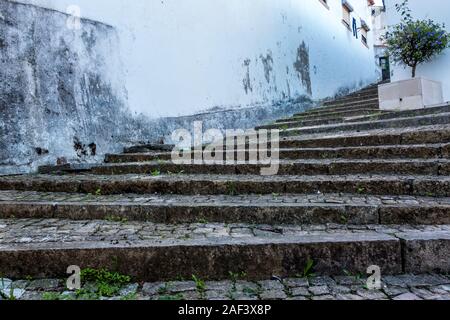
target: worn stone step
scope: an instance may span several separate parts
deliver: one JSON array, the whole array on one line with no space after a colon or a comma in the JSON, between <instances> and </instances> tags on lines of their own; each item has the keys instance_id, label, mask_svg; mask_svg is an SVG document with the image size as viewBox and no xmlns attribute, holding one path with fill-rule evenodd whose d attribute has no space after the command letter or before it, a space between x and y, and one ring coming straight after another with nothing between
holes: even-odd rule
<instances>
[{"instance_id":1,"label":"worn stone step","mask_svg":"<svg viewBox=\"0 0 450 320\"><path fill-rule=\"evenodd\" d=\"M423 109L415 110L410 110L398 112L368 112L368 114L362 114L359 116L355 116L358 112L352 113L353 116L348 117L344 116L336 118L327 118L323 119L319 118L315 120L302 120L297 118L285 119L274 124L260 127L264 129L289 128L299 127L331 124L348 122L375 121L399 118L403 118L446 113L450 112L450 105L445 105L443 106Z\"/></svg>"},{"instance_id":2,"label":"worn stone step","mask_svg":"<svg viewBox=\"0 0 450 320\"><path fill-rule=\"evenodd\" d=\"M270 194L276 193L280 194L293 193L301 194L322 193L349 193L365 195L405 195L443 197L450 197L450 176L368 175L357 175L333 176L329 175L307 176L279 176L243 175L170 175L153 176L149 175L108 175L104 176L85 174L77 175L56 175L12 176L0 177L0 190L38 191L45 192L63 192L100 194L105 195L130 193L143 194L161 193L165 194L204 195L221 195Z\"/></svg>"},{"instance_id":3,"label":"worn stone step","mask_svg":"<svg viewBox=\"0 0 450 320\"><path fill-rule=\"evenodd\" d=\"M433 175L437 176L442 175L450 175L450 161L442 159L392 159L388 160L384 159L358 160L350 159L325 159L321 160L311 159L309 160L280 160L277 169L274 173L280 175L328 175L365 174L404 174ZM217 164L213 161L196 163L192 162L183 164L178 164L171 161L153 161L151 162L110 164L105 164L92 167L91 172L94 174L104 175L125 174L175 174L179 173L188 174L230 174L245 175L252 174L256 175L261 173L261 168L266 168L271 166L266 164L248 163L244 161L235 163L225 164Z\"/></svg>"},{"instance_id":4,"label":"worn stone step","mask_svg":"<svg viewBox=\"0 0 450 320\"><path fill-rule=\"evenodd\" d=\"M294 136L282 138L279 144L281 148L325 148L346 147L369 146L405 145L422 144L437 144L450 142L450 129L448 125L435 125L430 126L399 128L389 128L368 130L356 132L349 131L328 133L320 133ZM448 156L448 151L444 150L445 154Z\"/></svg>"},{"instance_id":5,"label":"worn stone step","mask_svg":"<svg viewBox=\"0 0 450 320\"><path fill-rule=\"evenodd\" d=\"M332 99L326 100L329 101L333 101L342 99L358 97L363 96L369 94L374 94L372 95L378 94L378 86L374 87L369 87L350 93L346 95L336 97Z\"/></svg>"},{"instance_id":6,"label":"worn stone step","mask_svg":"<svg viewBox=\"0 0 450 320\"><path fill-rule=\"evenodd\" d=\"M231 278L220 281L205 281L202 291L198 290L196 282L179 279L175 281L134 283L124 285L119 293L114 297L102 297L102 299L117 301L129 299L130 295L134 295L136 300L156 301L173 299L190 301L205 300L213 301L222 300L258 300L262 301L271 300L282 300L286 301L299 300L335 300L339 301L356 300L376 301L383 300L403 301L410 300L445 301L450 300L450 276L441 274L407 274L381 276L382 288L369 290L366 286L368 275L356 276L348 275L322 276L306 278L274 278L258 281L235 280ZM9 279L4 280L8 291L8 282L12 288L20 287L25 289L17 289L16 299L26 301L46 300L49 289L56 298L76 299L78 295L74 292L68 292L65 286L66 278L61 279L21 279L13 281ZM97 287L86 285L85 289L95 295Z\"/></svg>"},{"instance_id":7,"label":"worn stone step","mask_svg":"<svg viewBox=\"0 0 450 320\"><path fill-rule=\"evenodd\" d=\"M422 109L414 110L397 111L386 113L381 113L370 115L358 117L352 117L354 118L343 120L346 122L365 121L365 120L369 121L378 120L385 120L397 118L402 118L429 115L444 113L450 113L450 105L446 104L441 106Z\"/></svg>"},{"instance_id":8,"label":"worn stone step","mask_svg":"<svg viewBox=\"0 0 450 320\"><path fill-rule=\"evenodd\" d=\"M353 99L346 101L333 101L328 103L321 108L317 110L323 109L324 110L334 108L348 107L352 107L362 105L368 105L379 104L379 100L377 96L376 97L360 99Z\"/></svg>"},{"instance_id":9,"label":"worn stone step","mask_svg":"<svg viewBox=\"0 0 450 320\"><path fill-rule=\"evenodd\" d=\"M294 116L290 118L279 119L275 123L295 122L299 122L329 120L337 120L351 117L364 116L375 116L381 114L386 114L391 113L386 111L381 111L374 109L370 109L362 108L360 109L354 109L349 111L337 112L328 112L323 114L315 115Z\"/></svg>"},{"instance_id":10,"label":"worn stone step","mask_svg":"<svg viewBox=\"0 0 450 320\"><path fill-rule=\"evenodd\" d=\"M161 151L169 151L173 150L174 146L175 145L163 144L141 144L143 145L138 145L130 147L124 148L124 153L140 153L144 152Z\"/></svg>"},{"instance_id":11,"label":"worn stone step","mask_svg":"<svg viewBox=\"0 0 450 320\"><path fill-rule=\"evenodd\" d=\"M116 195L108 196L73 193L58 193L7 191L0 191L0 219L38 219L102 220L117 221L145 221L172 224L195 223L202 221L226 223L241 223L293 225L334 223L359 225L364 224L404 224L433 225L450 224L450 198L439 198L404 196L366 196L355 194L285 194L233 196L229 195L203 196L163 195Z\"/></svg>"},{"instance_id":12,"label":"worn stone step","mask_svg":"<svg viewBox=\"0 0 450 320\"><path fill-rule=\"evenodd\" d=\"M331 148L306 148L278 149L280 159L290 160L309 159L403 159L435 159L444 158L448 159L450 155L450 144L433 144L427 145L403 145L381 146L357 147ZM167 152L165 153L152 153L130 154L107 154L105 160L106 163L125 163L157 161L172 159L172 153ZM245 152L246 159L249 159L249 154L255 151L241 149L236 152ZM199 152L193 152L192 157L196 156ZM226 153L224 153L224 159L226 159Z\"/></svg>"},{"instance_id":13,"label":"worn stone step","mask_svg":"<svg viewBox=\"0 0 450 320\"><path fill-rule=\"evenodd\" d=\"M368 121L331 125L290 129L282 131L279 135L286 136L308 134L327 133L349 131L359 131L379 129L414 127L437 125L450 125L450 113L444 113L440 114L414 117L374 121Z\"/></svg>"},{"instance_id":14,"label":"worn stone step","mask_svg":"<svg viewBox=\"0 0 450 320\"><path fill-rule=\"evenodd\" d=\"M374 102L370 103L365 103L357 104L349 106L330 106L313 109L305 112L294 114L295 117L316 116L326 116L330 114L341 112L351 112L355 110L365 109L368 110L379 110L379 106L378 102Z\"/></svg>"},{"instance_id":15,"label":"worn stone step","mask_svg":"<svg viewBox=\"0 0 450 320\"><path fill-rule=\"evenodd\" d=\"M325 106L337 104L342 104L349 103L357 101L362 101L374 99L378 99L378 91L373 91L353 96L348 96L338 99L333 100L325 101L323 105Z\"/></svg>"},{"instance_id":16,"label":"worn stone step","mask_svg":"<svg viewBox=\"0 0 450 320\"><path fill-rule=\"evenodd\" d=\"M49 219L0 220L0 270L4 276L11 278L30 276L36 278L64 277L68 266L77 265L82 268L109 269L131 276L135 281L168 281L181 278L189 278L193 275L206 280L219 280L228 279L231 272L235 274L245 274L245 279L252 280L267 279L274 275L285 277L302 274L309 260L314 262L314 272L318 275L342 275L344 271L354 274L364 274L369 266L376 265L380 267L383 275L407 273L446 272L450 270L449 262L450 235L447 226L403 226L399 228L367 225L356 228L337 226L277 226L237 224L201 224L171 225L142 222L73 221Z\"/></svg>"},{"instance_id":17,"label":"worn stone step","mask_svg":"<svg viewBox=\"0 0 450 320\"><path fill-rule=\"evenodd\" d=\"M344 122L344 118L328 118L330 119L303 120L298 121L294 119L290 120L291 119L285 119L288 121L284 122L279 122L272 124L257 127L256 130L263 129L280 129L280 130L298 127L304 127L322 125L327 125L332 124L343 123Z\"/></svg>"}]
</instances>

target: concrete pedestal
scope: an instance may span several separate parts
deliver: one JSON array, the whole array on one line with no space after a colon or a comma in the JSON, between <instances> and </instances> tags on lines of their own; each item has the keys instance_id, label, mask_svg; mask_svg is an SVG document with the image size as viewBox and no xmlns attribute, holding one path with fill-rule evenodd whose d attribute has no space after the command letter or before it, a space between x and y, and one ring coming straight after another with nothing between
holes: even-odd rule
<instances>
[{"instance_id":1,"label":"concrete pedestal","mask_svg":"<svg viewBox=\"0 0 450 320\"><path fill-rule=\"evenodd\" d=\"M443 95L442 83L430 80L420 77L412 79L404 80L381 85L379 87L379 92L380 110L409 110L422 109L434 105L440 104L444 102Z\"/></svg>"}]
</instances>

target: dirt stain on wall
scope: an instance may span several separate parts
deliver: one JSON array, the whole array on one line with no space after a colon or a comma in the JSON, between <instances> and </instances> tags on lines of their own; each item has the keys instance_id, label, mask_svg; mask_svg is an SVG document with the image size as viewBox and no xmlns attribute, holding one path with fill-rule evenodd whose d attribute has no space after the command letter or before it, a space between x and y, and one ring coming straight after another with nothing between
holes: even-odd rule
<instances>
[{"instance_id":1,"label":"dirt stain on wall","mask_svg":"<svg viewBox=\"0 0 450 320\"><path fill-rule=\"evenodd\" d=\"M251 60L249 59L245 59L243 65L245 69L245 75L243 81L243 86L246 93L247 95L249 92L253 92L253 88L251 83L250 74L250 68Z\"/></svg>"},{"instance_id":2,"label":"dirt stain on wall","mask_svg":"<svg viewBox=\"0 0 450 320\"><path fill-rule=\"evenodd\" d=\"M301 80L303 87L305 87L309 95L312 95L312 88L310 72L310 66L309 49L304 40L297 50L297 56L296 60L294 64L294 68L298 73L300 81Z\"/></svg>"},{"instance_id":3,"label":"dirt stain on wall","mask_svg":"<svg viewBox=\"0 0 450 320\"><path fill-rule=\"evenodd\" d=\"M261 60L263 64L264 70L264 75L267 82L268 83L270 83L270 77L271 73L273 70L273 61L272 52L269 50L267 54L265 56L263 55L260 56Z\"/></svg>"}]
</instances>

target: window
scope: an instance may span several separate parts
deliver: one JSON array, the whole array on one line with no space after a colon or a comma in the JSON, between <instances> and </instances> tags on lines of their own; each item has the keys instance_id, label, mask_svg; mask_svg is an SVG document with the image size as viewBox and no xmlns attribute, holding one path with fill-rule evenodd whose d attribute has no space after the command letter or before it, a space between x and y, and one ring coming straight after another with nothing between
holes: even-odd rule
<instances>
[{"instance_id":1,"label":"window","mask_svg":"<svg viewBox=\"0 0 450 320\"><path fill-rule=\"evenodd\" d=\"M342 21L345 26L351 31L351 12L353 12L354 11L352 6L349 4L347 0L342 0L343 17Z\"/></svg>"},{"instance_id":2,"label":"window","mask_svg":"<svg viewBox=\"0 0 450 320\"><path fill-rule=\"evenodd\" d=\"M319 2L320 2L328 9L329 9L328 0L319 0Z\"/></svg>"},{"instance_id":3,"label":"window","mask_svg":"<svg viewBox=\"0 0 450 320\"><path fill-rule=\"evenodd\" d=\"M361 19L361 40L364 45L368 47L368 33L370 30L369 26L368 25L365 21Z\"/></svg>"}]
</instances>

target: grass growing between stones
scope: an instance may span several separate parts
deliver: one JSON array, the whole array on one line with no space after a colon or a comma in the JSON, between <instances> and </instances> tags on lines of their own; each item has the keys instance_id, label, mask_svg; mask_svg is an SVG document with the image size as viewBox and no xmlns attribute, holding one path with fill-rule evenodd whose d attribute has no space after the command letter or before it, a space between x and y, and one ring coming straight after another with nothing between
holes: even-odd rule
<instances>
[{"instance_id":1,"label":"grass growing between stones","mask_svg":"<svg viewBox=\"0 0 450 320\"><path fill-rule=\"evenodd\" d=\"M102 298L109 298L119 296L122 289L131 282L131 277L116 272L112 272L105 269L99 269L99 270L87 268L81 271L81 282L84 286L82 288L73 292L68 291L63 293L51 292L45 292L42 296L43 300L98 300ZM122 300L135 300L136 294L132 292L126 294L121 297Z\"/></svg>"}]
</instances>

